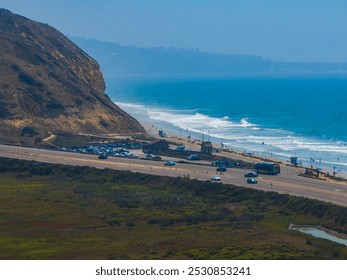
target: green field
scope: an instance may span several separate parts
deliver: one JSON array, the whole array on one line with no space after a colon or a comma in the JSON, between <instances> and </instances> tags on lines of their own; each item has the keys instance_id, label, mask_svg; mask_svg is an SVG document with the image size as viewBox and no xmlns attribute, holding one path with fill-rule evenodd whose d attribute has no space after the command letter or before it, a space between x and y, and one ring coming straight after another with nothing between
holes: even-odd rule
<instances>
[{"instance_id":1,"label":"green field","mask_svg":"<svg viewBox=\"0 0 347 280\"><path fill-rule=\"evenodd\" d=\"M161 177L136 173L48 164L0 158L0 259L347 259L347 246L316 238L297 232L288 230L289 223L314 225L318 225L347 234L347 209L317 201L269 192L264 192L233 186L180 178Z\"/></svg>"}]
</instances>

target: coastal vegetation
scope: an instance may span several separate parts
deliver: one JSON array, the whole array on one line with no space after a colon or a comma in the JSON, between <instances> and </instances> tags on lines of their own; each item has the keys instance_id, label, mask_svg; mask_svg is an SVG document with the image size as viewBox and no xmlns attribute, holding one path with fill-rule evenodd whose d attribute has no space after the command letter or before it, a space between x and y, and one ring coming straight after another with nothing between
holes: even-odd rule
<instances>
[{"instance_id":1,"label":"coastal vegetation","mask_svg":"<svg viewBox=\"0 0 347 280\"><path fill-rule=\"evenodd\" d=\"M319 239L287 229L290 223L320 226L342 233L347 233L347 208L312 200L270 192L264 192L230 185L179 178L162 177L130 172L79 166L71 166L10 159L0 158L0 259L7 259L347 259L347 247L327 240Z\"/></svg>"}]
</instances>

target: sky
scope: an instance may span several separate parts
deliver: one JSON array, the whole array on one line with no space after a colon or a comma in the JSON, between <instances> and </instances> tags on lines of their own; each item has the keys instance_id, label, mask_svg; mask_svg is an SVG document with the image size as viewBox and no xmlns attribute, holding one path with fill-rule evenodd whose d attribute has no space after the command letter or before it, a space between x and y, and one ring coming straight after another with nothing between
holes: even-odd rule
<instances>
[{"instance_id":1,"label":"sky","mask_svg":"<svg viewBox=\"0 0 347 280\"><path fill-rule=\"evenodd\" d=\"M34 20L46 23L56 28L66 35L90 38L127 45L132 45L140 47L156 47L197 49L210 52L234 54L256 55L265 58L282 61L329 62L347 62L347 0L208 0L61 0L57 1L41 0L0 0L1 7Z\"/></svg>"}]
</instances>

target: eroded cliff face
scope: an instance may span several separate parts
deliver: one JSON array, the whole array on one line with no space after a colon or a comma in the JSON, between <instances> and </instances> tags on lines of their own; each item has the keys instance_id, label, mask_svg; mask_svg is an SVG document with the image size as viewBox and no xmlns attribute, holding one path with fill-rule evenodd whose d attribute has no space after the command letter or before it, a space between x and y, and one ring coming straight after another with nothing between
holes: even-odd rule
<instances>
[{"instance_id":1,"label":"eroded cliff face","mask_svg":"<svg viewBox=\"0 0 347 280\"><path fill-rule=\"evenodd\" d=\"M143 127L134 119L113 103L105 93L105 83L97 63L61 33L48 25L35 22L0 8L0 142L14 144L36 144L49 135L63 132L93 134L132 134L145 133Z\"/></svg>"}]
</instances>

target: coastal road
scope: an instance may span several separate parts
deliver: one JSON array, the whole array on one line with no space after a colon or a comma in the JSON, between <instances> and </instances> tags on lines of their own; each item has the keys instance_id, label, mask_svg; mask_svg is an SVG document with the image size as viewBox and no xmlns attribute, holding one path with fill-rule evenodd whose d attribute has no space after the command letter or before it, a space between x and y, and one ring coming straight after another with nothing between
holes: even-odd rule
<instances>
[{"instance_id":1,"label":"coastal road","mask_svg":"<svg viewBox=\"0 0 347 280\"><path fill-rule=\"evenodd\" d=\"M14 146L0 145L0 156L4 157L28 160L34 160L40 162L54 163L85 166L92 166L98 168L109 168L119 170L127 170L149 174L174 177L178 176L201 180L210 180L211 176L218 175L222 177L222 182L266 191L272 191L316 199L347 207L347 182L342 182L328 181L317 179L307 178L297 175L298 170L288 167L282 167L282 173L274 176L261 175L257 178L258 184L247 184L244 174L251 170L232 168L223 173L216 172L216 167L205 165L199 165L191 162L183 163L178 163L173 167L166 167L163 162L115 157L110 157L105 160L98 159L97 155L73 153L54 150L49 150Z\"/></svg>"}]
</instances>

